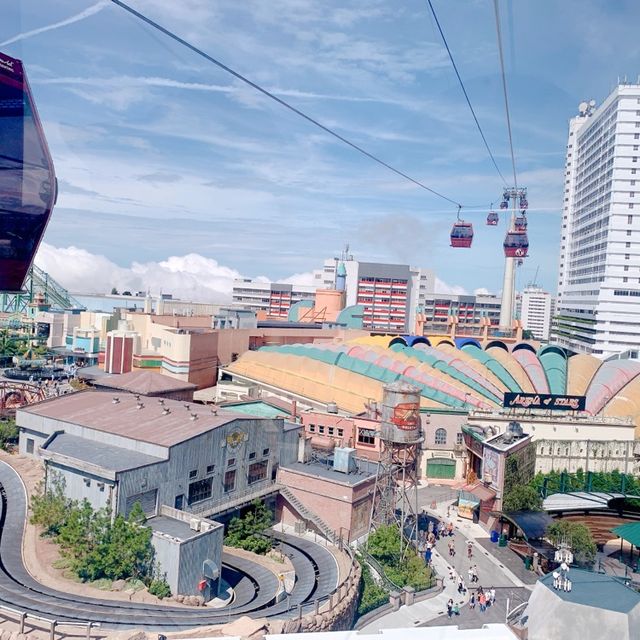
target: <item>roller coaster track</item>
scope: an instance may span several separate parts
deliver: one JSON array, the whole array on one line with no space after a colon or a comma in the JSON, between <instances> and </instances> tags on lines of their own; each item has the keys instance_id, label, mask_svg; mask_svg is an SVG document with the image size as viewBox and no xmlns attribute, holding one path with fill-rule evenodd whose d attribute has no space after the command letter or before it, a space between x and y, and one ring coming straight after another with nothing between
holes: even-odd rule
<instances>
[{"instance_id":1,"label":"roller coaster track","mask_svg":"<svg viewBox=\"0 0 640 640\"><path fill-rule=\"evenodd\" d=\"M91 621L107 628L136 628L161 631L177 631L204 625L224 624L241 616L254 614L260 617L286 618L316 609L320 601L328 598L335 590L338 583L337 564L332 554L319 544L283 533L274 534L282 552L290 558L296 572L296 583L287 598L279 603L274 602L279 582L274 574L257 563L224 553L223 558L223 577L235 587L236 597L233 603L224 609L192 608L126 602L79 596L50 588L36 581L27 571L22 558L22 546L26 515L26 496L24 486L18 474L6 463L0 461L0 605L57 620L61 624L66 622L86 624Z\"/></svg>"}]
</instances>

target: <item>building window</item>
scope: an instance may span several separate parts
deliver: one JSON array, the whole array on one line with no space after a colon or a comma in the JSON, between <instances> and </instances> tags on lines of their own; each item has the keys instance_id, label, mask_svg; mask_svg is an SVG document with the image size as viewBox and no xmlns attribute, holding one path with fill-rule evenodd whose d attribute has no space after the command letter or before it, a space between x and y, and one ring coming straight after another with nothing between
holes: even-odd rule
<instances>
[{"instance_id":1,"label":"building window","mask_svg":"<svg viewBox=\"0 0 640 640\"><path fill-rule=\"evenodd\" d=\"M189 473L189 479L193 479L197 477L197 470L191 470Z\"/></svg>"},{"instance_id":2,"label":"building window","mask_svg":"<svg viewBox=\"0 0 640 640\"><path fill-rule=\"evenodd\" d=\"M624 258L625 260L629 260L630 258L630 254L625 254Z\"/></svg>"},{"instance_id":3,"label":"building window","mask_svg":"<svg viewBox=\"0 0 640 640\"><path fill-rule=\"evenodd\" d=\"M325 433L325 427L322 425L318 425L318 433L323 434Z\"/></svg>"},{"instance_id":4,"label":"building window","mask_svg":"<svg viewBox=\"0 0 640 640\"><path fill-rule=\"evenodd\" d=\"M33 454L34 452L34 439L28 438L26 442L26 450L27 454Z\"/></svg>"},{"instance_id":5,"label":"building window","mask_svg":"<svg viewBox=\"0 0 640 640\"><path fill-rule=\"evenodd\" d=\"M634 208L634 204L633 203L629 203L628 206L629 209L633 209Z\"/></svg>"},{"instance_id":6,"label":"building window","mask_svg":"<svg viewBox=\"0 0 640 640\"><path fill-rule=\"evenodd\" d=\"M358 430L358 443L368 445L373 445L375 442L375 430L362 428Z\"/></svg>"},{"instance_id":7,"label":"building window","mask_svg":"<svg viewBox=\"0 0 640 640\"><path fill-rule=\"evenodd\" d=\"M625 265L623 269L624 271L628 271L629 270L629 266L627 265Z\"/></svg>"},{"instance_id":8,"label":"building window","mask_svg":"<svg viewBox=\"0 0 640 640\"><path fill-rule=\"evenodd\" d=\"M308 429L311 433L315 432L315 425L313 424L309 424Z\"/></svg>"},{"instance_id":9,"label":"building window","mask_svg":"<svg viewBox=\"0 0 640 640\"><path fill-rule=\"evenodd\" d=\"M334 434L334 427L328 427L328 434L329 436L333 436Z\"/></svg>"},{"instance_id":10,"label":"building window","mask_svg":"<svg viewBox=\"0 0 640 640\"><path fill-rule=\"evenodd\" d=\"M248 484L250 485L256 482L266 479L267 475L268 465L268 461L261 461L249 465L248 476Z\"/></svg>"},{"instance_id":11,"label":"building window","mask_svg":"<svg viewBox=\"0 0 640 640\"><path fill-rule=\"evenodd\" d=\"M249 459L251 460L256 458L256 452L251 452L249 455Z\"/></svg>"},{"instance_id":12,"label":"building window","mask_svg":"<svg viewBox=\"0 0 640 640\"><path fill-rule=\"evenodd\" d=\"M207 478L189 484L188 501L189 504L193 504L210 498L212 494L212 488L213 478Z\"/></svg>"},{"instance_id":13,"label":"building window","mask_svg":"<svg viewBox=\"0 0 640 640\"><path fill-rule=\"evenodd\" d=\"M268 456L270 452L270 448L264 448L262 454L264 456Z\"/></svg>"},{"instance_id":14,"label":"building window","mask_svg":"<svg viewBox=\"0 0 640 640\"><path fill-rule=\"evenodd\" d=\"M623 283L629 282L628 281L628 277L623 277Z\"/></svg>"},{"instance_id":15,"label":"building window","mask_svg":"<svg viewBox=\"0 0 640 640\"><path fill-rule=\"evenodd\" d=\"M443 445L446 444L447 440L447 435L446 430L442 428L438 428L435 432L435 441L434 439L435 444Z\"/></svg>"},{"instance_id":16,"label":"building window","mask_svg":"<svg viewBox=\"0 0 640 640\"><path fill-rule=\"evenodd\" d=\"M234 466L236 463L236 459L234 458L229 458L227 464L228 467Z\"/></svg>"},{"instance_id":17,"label":"building window","mask_svg":"<svg viewBox=\"0 0 640 640\"><path fill-rule=\"evenodd\" d=\"M631 174L636 174L636 172L637 172L635 168L632 168L631 170Z\"/></svg>"},{"instance_id":18,"label":"building window","mask_svg":"<svg viewBox=\"0 0 640 640\"><path fill-rule=\"evenodd\" d=\"M633 220L633 215L628 215L627 220L628 224L632 224Z\"/></svg>"},{"instance_id":19,"label":"building window","mask_svg":"<svg viewBox=\"0 0 640 640\"><path fill-rule=\"evenodd\" d=\"M464 437L462 432L458 432L456 435L456 444L463 444L463 437Z\"/></svg>"},{"instance_id":20,"label":"building window","mask_svg":"<svg viewBox=\"0 0 640 640\"><path fill-rule=\"evenodd\" d=\"M230 470L225 473L223 486L225 494L232 491L235 489L236 475L236 470Z\"/></svg>"},{"instance_id":21,"label":"building window","mask_svg":"<svg viewBox=\"0 0 640 640\"><path fill-rule=\"evenodd\" d=\"M206 473L209 474L213 473L215 468L215 465L211 464L213 465L208 465L206 469Z\"/></svg>"},{"instance_id":22,"label":"building window","mask_svg":"<svg viewBox=\"0 0 640 640\"><path fill-rule=\"evenodd\" d=\"M343 437L344 435L344 430L341 428L337 428L337 436L339 437Z\"/></svg>"}]
</instances>

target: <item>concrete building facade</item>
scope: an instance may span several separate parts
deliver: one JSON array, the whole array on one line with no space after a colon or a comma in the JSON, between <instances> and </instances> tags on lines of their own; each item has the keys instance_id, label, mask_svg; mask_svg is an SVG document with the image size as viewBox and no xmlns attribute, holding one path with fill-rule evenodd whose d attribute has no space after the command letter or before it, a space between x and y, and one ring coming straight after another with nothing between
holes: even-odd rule
<instances>
[{"instance_id":1,"label":"concrete building facade","mask_svg":"<svg viewBox=\"0 0 640 640\"><path fill-rule=\"evenodd\" d=\"M234 305L247 309L266 312L269 317L286 319L292 305L303 300L314 300L316 287L312 286L272 282L266 282L254 279L236 279L233 283L232 296Z\"/></svg>"},{"instance_id":2,"label":"concrete building facade","mask_svg":"<svg viewBox=\"0 0 640 640\"><path fill-rule=\"evenodd\" d=\"M532 333L534 339L542 341L548 342L550 334L552 311L552 295L541 288L534 285L530 285L522 291L521 314L522 327Z\"/></svg>"},{"instance_id":3,"label":"concrete building facade","mask_svg":"<svg viewBox=\"0 0 640 640\"><path fill-rule=\"evenodd\" d=\"M640 352L640 211L638 173L640 153L640 85L625 84L617 86L598 108L582 102L579 115L570 120L565 171L565 185L558 287L557 313L553 331L557 343L575 352L588 353L604 358L626 351Z\"/></svg>"}]
</instances>

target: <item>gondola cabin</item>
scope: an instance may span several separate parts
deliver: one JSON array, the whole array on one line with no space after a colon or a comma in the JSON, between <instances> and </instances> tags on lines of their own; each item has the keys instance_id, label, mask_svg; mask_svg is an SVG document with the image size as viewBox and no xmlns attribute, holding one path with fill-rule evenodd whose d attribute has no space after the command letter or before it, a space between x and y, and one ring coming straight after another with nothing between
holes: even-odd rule
<instances>
[{"instance_id":1,"label":"gondola cabin","mask_svg":"<svg viewBox=\"0 0 640 640\"><path fill-rule=\"evenodd\" d=\"M529 244L527 234L525 231L511 231L507 233L503 244L504 248L505 257L516 258L523 258L527 256Z\"/></svg>"},{"instance_id":2,"label":"gondola cabin","mask_svg":"<svg viewBox=\"0 0 640 640\"><path fill-rule=\"evenodd\" d=\"M52 212L56 197L56 180L53 165L44 134L21 61L0 53L0 291L15 292L20 290L33 260Z\"/></svg>"},{"instance_id":3,"label":"gondola cabin","mask_svg":"<svg viewBox=\"0 0 640 640\"><path fill-rule=\"evenodd\" d=\"M489 226L495 226L498 224L499 220L499 216L497 212L492 211L488 214L487 218L486 223Z\"/></svg>"},{"instance_id":4,"label":"gondola cabin","mask_svg":"<svg viewBox=\"0 0 640 640\"><path fill-rule=\"evenodd\" d=\"M460 248L467 248L471 247L473 239L473 227L472 223L462 221L458 221L453 225L450 236L450 243L451 247Z\"/></svg>"},{"instance_id":5,"label":"gondola cabin","mask_svg":"<svg viewBox=\"0 0 640 640\"><path fill-rule=\"evenodd\" d=\"M509 205L507 200L503 200L500 204L500 209L507 209Z\"/></svg>"},{"instance_id":6,"label":"gondola cabin","mask_svg":"<svg viewBox=\"0 0 640 640\"><path fill-rule=\"evenodd\" d=\"M527 227L527 220L526 216L522 215L520 216L516 216L516 217L514 221L514 226L516 231L526 231Z\"/></svg>"},{"instance_id":7,"label":"gondola cabin","mask_svg":"<svg viewBox=\"0 0 640 640\"><path fill-rule=\"evenodd\" d=\"M528 207L528 202L526 198L522 197L521 196L519 200L520 204L520 209L522 210L526 210Z\"/></svg>"}]
</instances>

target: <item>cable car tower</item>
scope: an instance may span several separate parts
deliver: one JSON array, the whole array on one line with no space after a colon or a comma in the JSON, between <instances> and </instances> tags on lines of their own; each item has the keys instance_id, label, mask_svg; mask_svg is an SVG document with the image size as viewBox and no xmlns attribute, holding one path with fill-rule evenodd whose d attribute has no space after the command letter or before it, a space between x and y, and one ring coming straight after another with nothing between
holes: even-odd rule
<instances>
[{"instance_id":1,"label":"cable car tower","mask_svg":"<svg viewBox=\"0 0 640 640\"><path fill-rule=\"evenodd\" d=\"M516 262L527 256L528 250L528 239L526 231L526 212L528 205L526 187L513 187L504 190L503 199L500 209L507 209L511 203L511 215L507 232L504 243L505 261L500 318L499 325L502 330L511 330L513 321L515 301L515 274Z\"/></svg>"},{"instance_id":2,"label":"cable car tower","mask_svg":"<svg viewBox=\"0 0 640 640\"><path fill-rule=\"evenodd\" d=\"M371 514L369 533L381 525L396 525L400 531L401 551L403 555L408 545L417 544L417 508L418 460L420 445L423 440L420 415L420 389L405 382L397 381L384 386L380 430L380 442L381 446Z\"/></svg>"}]
</instances>

